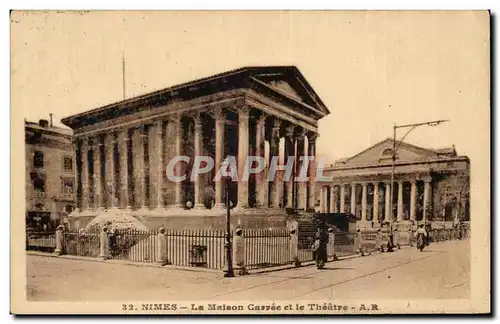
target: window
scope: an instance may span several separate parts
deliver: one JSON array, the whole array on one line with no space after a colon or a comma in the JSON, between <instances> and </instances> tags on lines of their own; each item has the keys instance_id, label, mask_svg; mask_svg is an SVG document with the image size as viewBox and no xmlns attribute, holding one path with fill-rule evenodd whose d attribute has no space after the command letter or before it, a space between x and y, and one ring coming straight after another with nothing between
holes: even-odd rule
<instances>
[{"instance_id":1,"label":"window","mask_svg":"<svg viewBox=\"0 0 500 324\"><path fill-rule=\"evenodd\" d=\"M73 171L73 162L71 157L64 157L63 160L63 168L65 172L69 172Z\"/></svg>"},{"instance_id":2,"label":"window","mask_svg":"<svg viewBox=\"0 0 500 324\"><path fill-rule=\"evenodd\" d=\"M73 194L74 191L73 186L73 180L71 179L63 179L62 181L62 185L61 192L64 194Z\"/></svg>"},{"instance_id":3,"label":"window","mask_svg":"<svg viewBox=\"0 0 500 324\"><path fill-rule=\"evenodd\" d=\"M383 157L384 156L388 156L392 157L393 151L392 149L388 148L386 149L382 152Z\"/></svg>"},{"instance_id":4,"label":"window","mask_svg":"<svg viewBox=\"0 0 500 324\"><path fill-rule=\"evenodd\" d=\"M44 166L44 157L43 152L39 151L35 151L34 154L34 167L37 168L43 168Z\"/></svg>"},{"instance_id":5,"label":"window","mask_svg":"<svg viewBox=\"0 0 500 324\"><path fill-rule=\"evenodd\" d=\"M45 180L41 177L37 177L34 181L33 183L35 191L42 193L45 193Z\"/></svg>"}]
</instances>

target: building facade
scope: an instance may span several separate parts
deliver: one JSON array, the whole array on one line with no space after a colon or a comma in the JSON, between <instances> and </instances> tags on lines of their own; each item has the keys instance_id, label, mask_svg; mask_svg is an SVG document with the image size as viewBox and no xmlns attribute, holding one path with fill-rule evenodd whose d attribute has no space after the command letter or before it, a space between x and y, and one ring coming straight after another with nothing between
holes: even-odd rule
<instances>
[{"instance_id":1,"label":"building facade","mask_svg":"<svg viewBox=\"0 0 500 324\"><path fill-rule=\"evenodd\" d=\"M454 147L443 149L428 149L401 142L396 150L394 168L394 182L392 182L393 139L387 139L351 157L340 160L324 170L325 176L332 177L332 181L318 185L317 202L322 212L343 212L356 215L359 225L367 227L378 226L384 221L392 220L403 223L413 222L450 223L461 221L469 221L469 159L465 156L458 156ZM391 201L391 182L394 184Z\"/></svg>"},{"instance_id":2,"label":"building facade","mask_svg":"<svg viewBox=\"0 0 500 324\"><path fill-rule=\"evenodd\" d=\"M76 205L75 152L72 141L72 130L52 126L52 121L40 120L39 123L25 121L26 185L26 215L27 227L42 229L44 224L47 229L65 219L63 218L73 211Z\"/></svg>"},{"instance_id":3,"label":"building facade","mask_svg":"<svg viewBox=\"0 0 500 324\"><path fill-rule=\"evenodd\" d=\"M235 218L249 226L277 225L286 219L285 208L309 209L314 205L314 181L297 185L276 180L268 183L262 174L241 182L241 176L227 187L220 181L214 181L215 172L228 155L236 157L239 173L249 155L262 156L269 162L272 157L282 155L315 156L315 143L318 132L318 120L330 112L296 67L271 66L242 68L126 100L63 119L63 123L73 129L76 141L78 196L78 210L71 216L83 221L111 211L129 214L153 227L161 225L169 227L218 227L224 223L226 188L229 195ZM216 164L213 172L196 176L196 181L190 181L194 157L201 155L212 157ZM188 176L184 182L172 182L166 175L166 168L170 160L177 156L191 156L190 163L175 163L175 174Z\"/></svg>"}]
</instances>

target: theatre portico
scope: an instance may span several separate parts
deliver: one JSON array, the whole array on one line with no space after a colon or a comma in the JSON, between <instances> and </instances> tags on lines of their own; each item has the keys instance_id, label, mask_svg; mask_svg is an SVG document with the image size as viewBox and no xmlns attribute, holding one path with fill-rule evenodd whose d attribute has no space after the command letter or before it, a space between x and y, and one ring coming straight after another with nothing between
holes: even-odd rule
<instances>
[{"instance_id":1,"label":"theatre portico","mask_svg":"<svg viewBox=\"0 0 500 324\"><path fill-rule=\"evenodd\" d=\"M215 174L227 156L235 156L240 173L249 155L262 156L267 163L275 156L295 156L315 156L318 131L318 120L329 114L329 111L298 69L292 66L267 66L242 68L125 100L65 118L61 121L74 130L77 158L78 208L71 216L83 225L96 216L110 212L126 213L135 217L152 227L161 225L173 227L224 227L226 186L221 181L214 181ZM269 183L266 179L269 164L264 172L254 175L246 182L239 173L238 182L231 182L228 189L235 222L239 221L248 226L276 226L287 222L286 210L314 210L315 197L314 160L308 169L309 181L304 183L290 181L284 183L279 176ZM216 162L212 172L198 175L194 181L189 181L195 156L209 156ZM166 175L166 167L171 159L181 155L192 157L189 163L175 163L175 175L187 174L187 180L180 182L171 181ZM300 164L296 165L294 172L300 170Z\"/></svg>"}]
</instances>

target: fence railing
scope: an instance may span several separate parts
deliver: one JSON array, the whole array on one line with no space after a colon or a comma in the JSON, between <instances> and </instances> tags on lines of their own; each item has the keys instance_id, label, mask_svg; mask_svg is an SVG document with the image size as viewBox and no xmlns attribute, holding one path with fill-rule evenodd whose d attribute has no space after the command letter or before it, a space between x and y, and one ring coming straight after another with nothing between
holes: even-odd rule
<instances>
[{"instance_id":1,"label":"fence railing","mask_svg":"<svg viewBox=\"0 0 500 324\"><path fill-rule=\"evenodd\" d=\"M291 238L288 229L284 228L278 228L276 229L253 229L244 231L245 249L245 263L247 269L251 269L272 267L290 264L290 244Z\"/></svg>"},{"instance_id":2,"label":"fence railing","mask_svg":"<svg viewBox=\"0 0 500 324\"><path fill-rule=\"evenodd\" d=\"M39 231L26 231L26 250L36 250L52 252L54 251L56 246L55 233L54 231L47 232Z\"/></svg>"}]
</instances>

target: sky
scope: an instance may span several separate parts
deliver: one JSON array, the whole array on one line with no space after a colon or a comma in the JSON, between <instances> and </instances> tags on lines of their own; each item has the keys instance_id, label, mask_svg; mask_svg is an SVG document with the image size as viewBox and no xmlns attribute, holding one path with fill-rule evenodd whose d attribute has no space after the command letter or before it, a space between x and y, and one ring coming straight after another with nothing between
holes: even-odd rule
<instances>
[{"instance_id":1,"label":"sky","mask_svg":"<svg viewBox=\"0 0 500 324\"><path fill-rule=\"evenodd\" d=\"M408 142L419 146L435 148L455 146L459 154L478 159L489 159L489 123L489 22L486 12L336 12L332 11L232 12L115 12L97 11L93 12L14 12L11 16L11 105L13 122L22 122L23 118L34 121L53 113L55 125L60 125L61 118L123 99L122 54L126 60L125 82L126 96L130 97L240 67L260 65L296 65L332 113L319 122L318 155L326 157L328 162L353 155L391 136L393 125L422 122L439 119L450 119L448 123L433 127L422 127L414 130L407 138Z\"/></svg>"}]
</instances>

